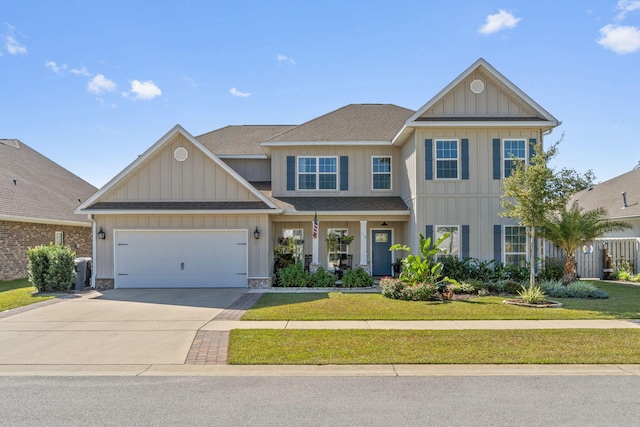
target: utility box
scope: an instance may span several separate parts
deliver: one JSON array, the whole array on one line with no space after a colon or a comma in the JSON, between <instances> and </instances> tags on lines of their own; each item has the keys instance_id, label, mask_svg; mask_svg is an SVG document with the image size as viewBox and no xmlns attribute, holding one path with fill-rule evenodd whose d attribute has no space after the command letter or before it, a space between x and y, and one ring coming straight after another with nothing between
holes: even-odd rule
<instances>
[{"instance_id":1,"label":"utility box","mask_svg":"<svg viewBox=\"0 0 640 427\"><path fill-rule=\"evenodd\" d=\"M89 286L91 282L92 267L91 265L92 261L91 257L82 257L75 259L75 263L76 279L72 289L75 290L83 290L85 286Z\"/></svg>"}]
</instances>

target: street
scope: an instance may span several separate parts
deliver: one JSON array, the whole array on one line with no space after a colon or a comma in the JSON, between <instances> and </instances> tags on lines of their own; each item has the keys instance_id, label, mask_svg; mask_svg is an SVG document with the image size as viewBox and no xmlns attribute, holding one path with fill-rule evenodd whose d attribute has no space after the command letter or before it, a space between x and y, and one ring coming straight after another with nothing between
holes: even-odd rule
<instances>
[{"instance_id":1,"label":"street","mask_svg":"<svg viewBox=\"0 0 640 427\"><path fill-rule=\"evenodd\" d=\"M173 425L268 426L422 426L426 425L471 426L563 425L568 426L636 426L640 417L640 376L560 376L538 377L527 376L493 377L0 377L0 425L15 426L57 425L74 426L98 425L139 426Z\"/></svg>"}]
</instances>

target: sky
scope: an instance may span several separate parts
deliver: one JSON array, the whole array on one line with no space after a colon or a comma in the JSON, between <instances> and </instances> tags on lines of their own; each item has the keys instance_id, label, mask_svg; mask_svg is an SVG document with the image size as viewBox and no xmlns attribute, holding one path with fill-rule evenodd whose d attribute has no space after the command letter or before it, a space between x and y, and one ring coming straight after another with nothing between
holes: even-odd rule
<instances>
[{"instance_id":1,"label":"sky","mask_svg":"<svg viewBox=\"0 0 640 427\"><path fill-rule=\"evenodd\" d=\"M178 123L195 136L229 125L256 124L300 124L351 103L389 103L417 110L481 56L563 124L544 140L546 145L563 139L551 166L572 168L582 173L592 169L599 183L633 169L640 161L640 0L436 1L325 0L321 1L221 1L111 0L107 2L0 0L0 138L16 138L97 187L103 186Z\"/></svg>"}]
</instances>

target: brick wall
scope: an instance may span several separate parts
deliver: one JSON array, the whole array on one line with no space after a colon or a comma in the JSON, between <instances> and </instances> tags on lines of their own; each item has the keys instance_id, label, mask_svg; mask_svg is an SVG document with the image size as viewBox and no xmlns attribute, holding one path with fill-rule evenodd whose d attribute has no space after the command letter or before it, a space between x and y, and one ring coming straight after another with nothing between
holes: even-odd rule
<instances>
[{"instance_id":1,"label":"brick wall","mask_svg":"<svg viewBox=\"0 0 640 427\"><path fill-rule=\"evenodd\" d=\"M63 231L64 245L69 247L76 252L76 257L92 257L92 242L91 227L78 227L6 221L0 221L0 280L9 280L28 276L28 259L27 254L28 248L40 245L48 245L55 241L55 231Z\"/></svg>"}]
</instances>

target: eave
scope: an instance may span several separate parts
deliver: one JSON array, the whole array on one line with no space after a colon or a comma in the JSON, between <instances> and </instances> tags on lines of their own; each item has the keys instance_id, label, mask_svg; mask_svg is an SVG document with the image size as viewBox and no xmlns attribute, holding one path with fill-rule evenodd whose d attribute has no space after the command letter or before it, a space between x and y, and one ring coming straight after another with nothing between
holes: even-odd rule
<instances>
[{"instance_id":1,"label":"eave","mask_svg":"<svg viewBox=\"0 0 640 427\"><path fill-rule=\"evenodd\" d=\"M64 220L60 220L37 218L27 217L8 215L4 215L0 214L0 220L4 221L19 222L31 223L44 224L66 226L70 226L91 227L91 223L87 222Z\"/></svg>"}]
</instances>

